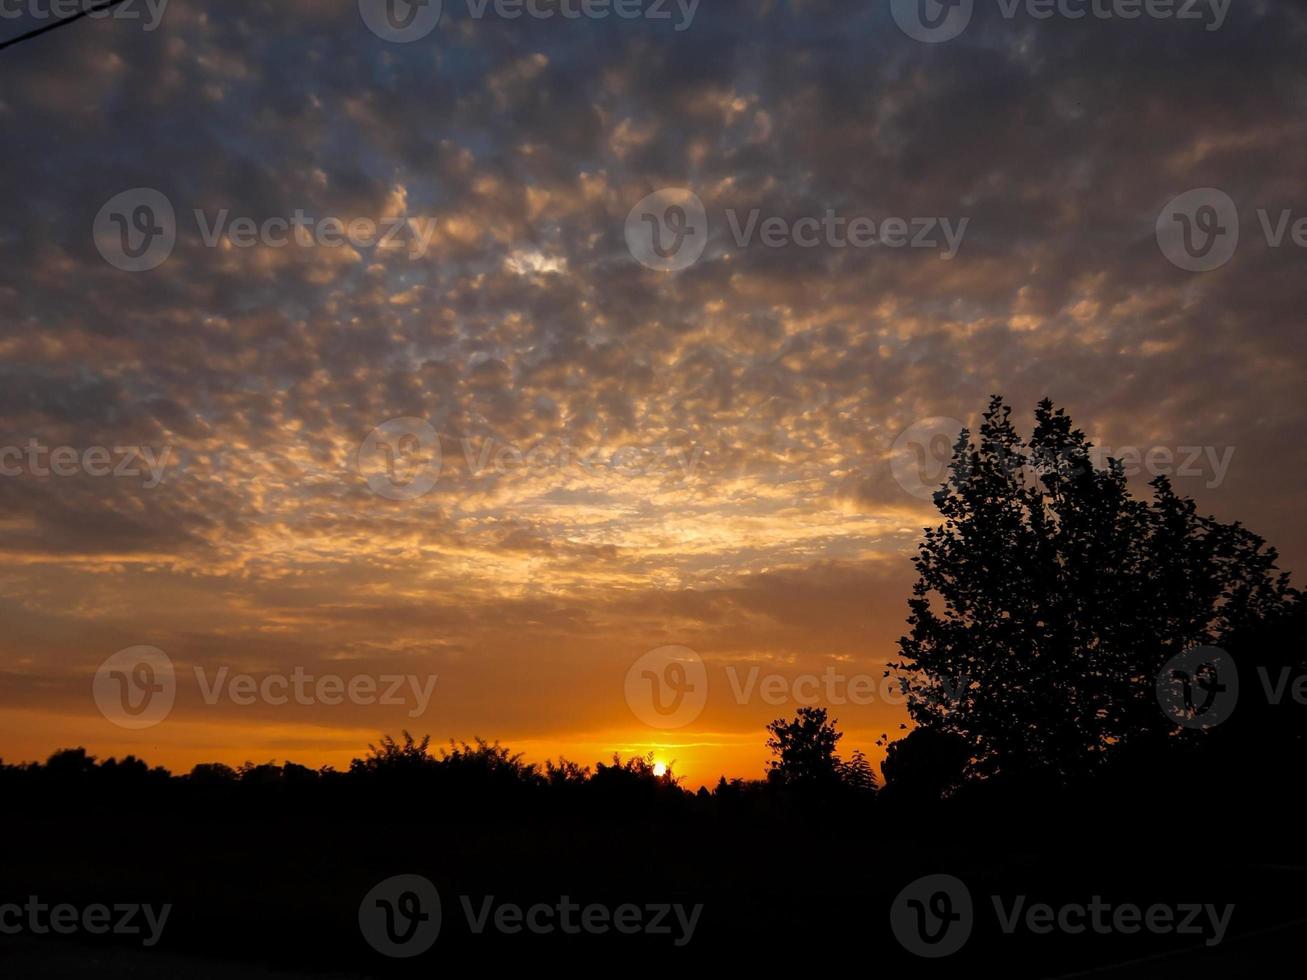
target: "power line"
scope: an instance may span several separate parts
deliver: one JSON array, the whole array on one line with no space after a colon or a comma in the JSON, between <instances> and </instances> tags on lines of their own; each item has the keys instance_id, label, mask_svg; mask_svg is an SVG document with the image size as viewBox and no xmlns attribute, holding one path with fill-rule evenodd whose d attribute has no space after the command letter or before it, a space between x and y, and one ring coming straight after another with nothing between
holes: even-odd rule
<instances>
[{"instance_id":1,"label":"power line","mask_svg":"<svg viewBox=\"0 0 1307 980\"><path fill-rule=\"evenodd\" d=\"M6 41L0 42L0 51L74 22L93 13L108 9L125 2L125 0L107 0L108 1L96 4L68 17L55 21Z\"/></svg>"}]
</instances>

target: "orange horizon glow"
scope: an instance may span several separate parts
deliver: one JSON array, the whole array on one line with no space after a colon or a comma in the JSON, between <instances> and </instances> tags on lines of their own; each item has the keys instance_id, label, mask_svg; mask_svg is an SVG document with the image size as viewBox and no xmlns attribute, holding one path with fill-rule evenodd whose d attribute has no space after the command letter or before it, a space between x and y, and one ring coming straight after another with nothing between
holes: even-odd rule
<instances>
[{"instance_id":1,"label":"orange horizon glow","mask_svg":"<svg viewBox=\"0 0 1307 980\"><path fill-rule=\"evenodd\" d=\"M180 776L202 763L221 763L236 768L244 764L294 763L314 769L329 767L344 772L352 759L365 757L369 744L376 744L383 733L398 738L405 727L418 739L431 734L431 753L437 756L450 742L420 726L402 726L375 732L365 730L349 731L296 726L250 729L237 725L211 725L169 721L167 742L157 733L110 732L95 722L33 711L7 713L23 734L9 733L1 759L8 764L45 761L54 751L81 747L101 761L133 755L151 766L161 766ZM545 761L568 760L593 769L596 763L611 764L614 754L624 760L651 757L687 789L712 788L720 778L753 780L764 779L769 754L765 746L766 733L760 727L757 733L650 734L642 731L588 733L550 739L529 738L499 739L499 743L542 769ZM884 751L875 744L880 732L847 730L839 751L846 757L859 747L878 768ZM454 740L473 742L476 734Z\"/></svg>"}]
</instances>

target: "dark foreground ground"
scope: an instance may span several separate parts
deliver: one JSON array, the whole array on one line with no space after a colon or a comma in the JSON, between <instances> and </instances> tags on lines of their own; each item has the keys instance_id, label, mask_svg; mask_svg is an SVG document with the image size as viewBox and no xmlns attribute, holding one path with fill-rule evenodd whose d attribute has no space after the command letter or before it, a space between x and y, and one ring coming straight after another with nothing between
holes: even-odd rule
<instances>
[{"instance_id":1,"label":"dark foreground ground","mask_svg":"<svg viewBox=\"0 0 1307 980\"><path fill-rule=\"evenodd\" d=\"M366 814L314 812L95 811L25 816L8 800L0 904L37 897L48 905L137 902L173 906L158 945L144 949L140 936L37 936L28 931L0 937L0 977L210 978L429 976L443 970L533 964L636 973L715 969L775 970L802 964L817 970L859 960L889 976L952 976L981 966L1009 977L1101 976L1158 978L1260 972L1295 956L1307 919L1307 868L1295 863L1294 833L1287 818L1269 813L1236 833L1221 815L1181 806L1163 816L1113 808L1081 813L1012 807L983 814L944 809L928 819L878 805L863 813L635 816L618 812L603 815L448 819L378 805ZM1002 932L991 896L1058 905L1077 902L1233 906L1226 934L1213 946L1208 935ZM557 905L562 895L579 904L703 906L693 937L644 935L475 932L465 916L464 899L477 909L492 895L494 904ZM909 881L935 873L950 873L965 883L975 903L974 929L964 947L949 957L929 960L906 952L890 927L890 908ZM423 875L437 887L441 902L440 934L428 951L411 959L387 958L369 945L359 926L359 906L376 883L399 874Z\"/></svg>"}]
</instances>

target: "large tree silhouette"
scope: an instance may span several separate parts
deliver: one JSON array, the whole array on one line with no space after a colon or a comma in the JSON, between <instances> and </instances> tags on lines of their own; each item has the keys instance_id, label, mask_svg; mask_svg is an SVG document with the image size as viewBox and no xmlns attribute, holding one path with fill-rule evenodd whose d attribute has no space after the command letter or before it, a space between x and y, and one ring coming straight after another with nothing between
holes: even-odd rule
<instances>
[{"instance_id":1,"label":"large tree silhouette","mask_svg":"<svg viewBox=\"0 0 1307 980\"><path fill-rule=\"evenodd\" d=\"M1197 644L1219 644L1279 615L1298 598L1276 567L1276 552L1245 528L1198 515L1192 500L1176 495L1166 478L1153 480L1151 501L1132 498L1119 460L1095 467L1090 444L1064 413L1045 400L1036 408L1034 432L1027 444L1018 434L1002 399L994 397L975 439L964 429L955 445L946 481L933 499L945 522L927 530L914 562L919 573L898 665L912 719L919 727L961 739L970 757L966 770L969 776L1066 779L1094 771L1115 751L1175 733L1155 702L1156 673L1169 658Z\"/></svg>"}]
</instances>

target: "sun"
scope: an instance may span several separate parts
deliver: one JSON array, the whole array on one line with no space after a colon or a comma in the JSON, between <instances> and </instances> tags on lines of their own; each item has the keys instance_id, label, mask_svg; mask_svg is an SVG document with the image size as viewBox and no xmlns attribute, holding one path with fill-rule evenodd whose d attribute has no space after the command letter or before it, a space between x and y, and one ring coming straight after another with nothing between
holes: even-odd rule
<instances>
[{"instance_id":1,"label":"sun","mask_svg":"<svg viewBox=\"0 0 1307 980\"><path fill-rule=\"evenodd\" d=\"M665 762L659 761L655 761L653 768L653 774L658 777L664 776L668 771L668 766Z\"/></svg>"}]
</instances>

